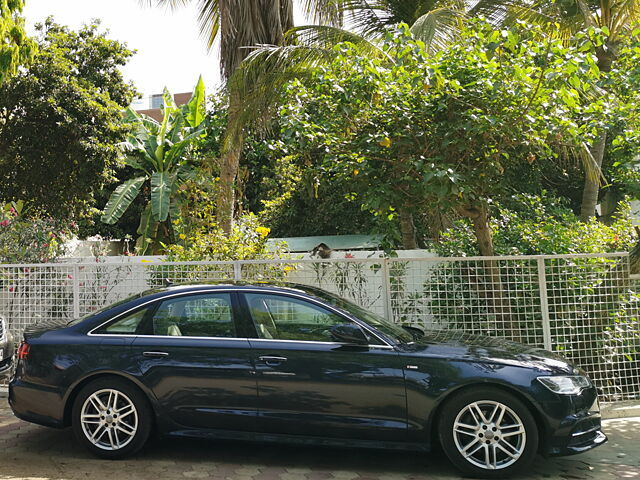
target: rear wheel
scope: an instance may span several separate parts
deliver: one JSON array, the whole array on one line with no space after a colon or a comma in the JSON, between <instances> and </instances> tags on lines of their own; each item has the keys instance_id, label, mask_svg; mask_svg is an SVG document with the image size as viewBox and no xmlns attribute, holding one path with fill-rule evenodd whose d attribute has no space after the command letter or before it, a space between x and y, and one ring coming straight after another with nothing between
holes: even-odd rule
<instances>
[{"instance_id":1,"label":"rear wheel","mask_svg":"<svg viewBox=\"0 0 640 480\"><path fill-rule=\"evenodd\" d=\"M461 393L444 405L439 425L439 434L441 443L446 454L455 466L467 474L485 478L495 478L508 477L528 466L534 459L538 446L538 431L533 416L527 407L518 399L509 393L489 388L480 388Z\"/></svg>"},{"instance_id":2,"label":"rear wheel","mask_svg":"<svg viewBox=\"0 0 640 480\"><path fill-rule=\"evenodd\" d=\"M72 424L75 435L90 451L100 457L113 459L128 456L139 450L146 442L151 431L152 415L146 399L142 393L134 386L123 380L112 378L106 378L93 381L81 389L74 403L72 414Z\"/></svg>"}]
</instances>

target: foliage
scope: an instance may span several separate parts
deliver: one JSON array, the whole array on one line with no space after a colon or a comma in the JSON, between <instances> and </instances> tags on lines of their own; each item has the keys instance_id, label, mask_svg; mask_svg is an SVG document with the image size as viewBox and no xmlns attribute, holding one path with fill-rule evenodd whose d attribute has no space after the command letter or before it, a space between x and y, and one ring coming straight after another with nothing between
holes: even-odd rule
<instances>
[{"instance_id":1,"label":"foliage","mask_svg":"<svg viewBox=\"0 0 640 480\"><path fill-rule=\"evenodd\" d=\"M593 138L593 128L607 112L603 103L583 103L599 73L589 49L591 40L587 35L581 48L568 47L557 41L547 39L541 32L520 27L502 31L494 30L483 23L474 23L472 27L465 29L459 42L434 56L427 56L422 43L413 39L405 26L388 37L384 47L386 59L363 56L353 44L338 46L339 54L330 66L318 68L310 81L293 81L288 90L290 100L283 109L283 136L313 158L320 174L338 176L351 182L354 191L365 208L389 218L404 210L418 212L434 208L459 212L474 219L474 211L484 212L492 197L504 191L503 174L510 167L569 152L584 151L584 146Z\"/></svg>"},{"instance_id":2,"label":"foliage","mask_svg":"<svg viewBox=\"0 0 640 480\"><path fill-rule=\"evenodd\" d=\"M227 261L278 258L286 252L281 244L275 251L270 251L266 244L270 229L260 225L256 216L250 214L243 217L235 224L231 235L227 237L213 222L208 228L183 229L180 220L173 221L178 240L175 244L166 246L167 256L167 261Z\"/></svg>"},{"instance_id":3,"label":"foliage","mask_svg":"<svg viewBox=\"0 0 640 480\"><path fill-rule=\"evenodd\" d=\"M26 63L32 59L33 55L37 49L35 42L27 36L24 27L24 19L18 15L23 11L24 0L1 0L0 5L0 84L17 73L18 67Z\"/></svg>"},{"instance_id":4,"label":"foliage","mask_svg":"<svg viewBox=\"0 0 640 480\"><path fill-rule=\"evenodd\" d=\"M65 254L64 242L70 235L75 225L66 225L49 217L36 216L26 217L22 215L23 202L13 202L6 204L0 204L0 263L32 263L49 262Z\"/></svg>"},{"instance_id":5,"label":"foliage","mask_svg":"<svg viewBox=\"0 0 640 480\"><path fill-rule=\"evenodd\" d=\"M122 149L126 152L125 165L136 171L137 176L127 180L115 189L105 207L102 217L103 222L113 224L118 220L143 190L148 202L140 219L136 248L139 254L155 249L161 239L171 239L170 219L176 220L178 215L177 192L181 185L193 175L193 158L192 153L195 143L205 135L205 101L204 84L201 77L189 102L179 108L167 90L164 91L162 108L163 120L159 122L143 114L138 114L132 107L128 107L125 121L131 125L131 132L126 141L120 144ZM163 229L159 231L161 224Z\"/></svg>"},{"instance_id":6,"label":"foliage","mask_svg":"<svg viewBox=\"0 0 640 480\"><path fill-rule=\"evenodd\" d=\"M0 179L0 190L3 200L22 199L31 206L57 218L87 215L93 207L95 194L110 180L120 154L116 144L124 139L126 130L121 121L121 110L130 102L136 90L124 81L118 67L125 65L132 53L124 44L108 39L100 30L97 22L75 31L54 23L50 17L43 25L39 25L39 49L31 64L0 86L0 166L4 172Z\"/></svg>"},{"instance_id":7,"label":"foliage","mask_svg":"<svg viewBox=\"0 0 640 480\"><path fill-rule=\"evenodd\" d=\"M630 217L629 205L627 203L610 226L593 219L585 223L579 219L563 200L549 196L547 192L543 192L539 195L521 194L515 195L503 203L493 205L490 224L493 234L496 255L536 255L619 252L628 250L634 243L633 227ZM442 234L439 242L433 242L432 247L440 256L475 256L479 253L469 220L460 219L455 222L453 227Z\"/></svg>"},{"instance_id":8,"label":"foliage","mask_svg":"<svg viewBox=\"0 0 640 480\"><path fill-rule=\"evenodd\" d=\"M260 225L256 216L249 214L240 218L233 226L232 232L228 235L212 220L209 227L185 228L179 220L173 222L177 233L178 243L166 246L166 262L196 262L211 261L230 262L225 264L187 265L177 271L171 266L154 267L153 272L154 282L162 278L181 281L225 280L236 277L232 262L238 260L276 259L285 257L286 249L284 244L275 245L274 249L266 244L270 229ZM296 267L283 263L259 264L252 266L244 266L241 278L258 280L262 279L281 280Z\"/></svg>"}]
</instances>

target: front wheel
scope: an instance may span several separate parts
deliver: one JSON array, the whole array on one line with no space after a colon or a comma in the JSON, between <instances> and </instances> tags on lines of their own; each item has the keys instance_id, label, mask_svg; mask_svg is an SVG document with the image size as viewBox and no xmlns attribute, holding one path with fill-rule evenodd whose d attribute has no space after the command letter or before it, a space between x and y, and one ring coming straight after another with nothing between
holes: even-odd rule
<instances>
[{"instance_id":1,"label":"front wheel","mask_svg":"<svg viewBox=\"0 0 640 480\"><path fill-rule=\"evenodd\" d=\"M147 442L151 429L152 415L146 399L142 393L134 386L123 380L105 378L89 383L79 393L73 405L72 418L72 424L75 435L89 450L98 456L111 459L121 458L132 454L139 450Z\"/></svg>"},{"instance_id":2,"label":"front wheel","mask_svg":"<svg viewBox=\"0 0 640 480\"><path fill-rule=\"evenodd\" d=\"M466 474L486 478L497 478L508 477L530 465L534 458L538 447L538 430L531 412L522 402L509 393L489 388L478 388L459 394L444 405L439 425L439 434L441 443L446 454L453 464Z\"/></svg>"}]
</instances>

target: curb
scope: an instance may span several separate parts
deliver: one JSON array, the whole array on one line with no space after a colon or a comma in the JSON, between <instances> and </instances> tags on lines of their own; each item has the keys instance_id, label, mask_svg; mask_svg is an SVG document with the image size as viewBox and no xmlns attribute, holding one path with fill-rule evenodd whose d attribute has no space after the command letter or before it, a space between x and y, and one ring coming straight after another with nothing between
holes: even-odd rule
<instances>
[{"instance_id":1,"label":"curb","mask_svg":"<svg viewBox=\"0 0 640 480\"><path fill-rule=\"evenodd\" d=\"M601 415L603 419L629 418L630 417L640 417L640 402L636 401L623 401L621 402L609 403L601 405Z\"/></svg>"}]
</instances>

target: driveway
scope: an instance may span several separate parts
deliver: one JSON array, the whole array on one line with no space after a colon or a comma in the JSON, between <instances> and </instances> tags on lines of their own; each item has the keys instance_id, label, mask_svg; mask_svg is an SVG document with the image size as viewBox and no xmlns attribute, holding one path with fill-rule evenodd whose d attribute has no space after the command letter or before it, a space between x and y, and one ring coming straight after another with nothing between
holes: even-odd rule
<instances>
[{"instance_id":1,"label":"driveway","mask_svg":"<svg viewBox=\"0 0 640 480\"><path fill-rule=\"evenodd\" d=\"M418 479L432 480L461 478L440 452L431 454L307 447L301 447L175 439L156 440L135 457L122 461L107 461L94 458L76 443L70 430L55 430L22 422L13 416L4 398L0 397L0 480L23 479L147 479L214 478L218 480L248 480L383 479L387 480ZM590 452L572 457L549 459L538 458L531 472L520 478L533 479L607 479L611 478L640 479L640 417L605 421L605 431L611 439L607 444Z\"/></svg>"}]
</instances>

